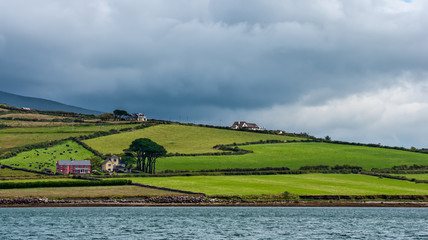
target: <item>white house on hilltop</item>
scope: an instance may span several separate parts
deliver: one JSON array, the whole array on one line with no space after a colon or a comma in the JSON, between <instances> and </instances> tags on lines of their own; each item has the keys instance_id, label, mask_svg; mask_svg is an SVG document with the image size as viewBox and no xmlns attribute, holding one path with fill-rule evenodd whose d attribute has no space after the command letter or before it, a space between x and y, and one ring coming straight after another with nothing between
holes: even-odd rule
<instances>
[{"instance_id":1,"label":"white house on hilltop","mask_svg":"<svg viewBox=\"0 0 428 240\"><path fill-rule=\"evenodd\" d=\"M244 121L235 121L231 128L233 129L237 129L252 130L260 130L260 128L257 124L253 123L248 123Z\"/></svg>"},{"instance_id":2,"label":"white house on hilltop","mask_svg":"<svg viewBox=\"0 0 428 240\"><path fill-rule=\"evenodd\" d=\"M135 113L131 114L129 116L125 117L125 120L130 121L136 121L143 122L147 121L147 117L144 114L140 113Z\"/></svg>"}]
</instances>

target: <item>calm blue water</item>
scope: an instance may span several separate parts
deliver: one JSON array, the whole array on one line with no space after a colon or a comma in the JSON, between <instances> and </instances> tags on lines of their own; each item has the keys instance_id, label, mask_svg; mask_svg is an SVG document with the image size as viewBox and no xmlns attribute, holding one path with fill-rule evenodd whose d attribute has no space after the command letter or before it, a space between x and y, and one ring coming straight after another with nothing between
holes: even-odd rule
<instances>
[{"instance_id":1,"label":"calm blue water","mask_svg":"<svg viewBox=\"0 0 428 240\"><path fill-rule=\"evenodd\" d=\"M295 208L253 207L132 207L105 208L6 208L0 209L0 239L428 239L428 209L410 208Z\"/></svg>"}]
</instances>

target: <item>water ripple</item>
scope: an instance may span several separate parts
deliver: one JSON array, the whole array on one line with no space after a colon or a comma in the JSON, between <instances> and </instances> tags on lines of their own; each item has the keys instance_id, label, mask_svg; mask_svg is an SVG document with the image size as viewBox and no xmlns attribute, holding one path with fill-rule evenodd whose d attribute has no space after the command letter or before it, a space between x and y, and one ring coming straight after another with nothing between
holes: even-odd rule
<instances>
[{"instance_id":1,"label":"water ripple","mask_svg":"<svg viewBox=\"0 0 428 240\"><path fill-rule=\"evenodd\" d=\"M266 207L141 207L106 208L10 208L0 209L0 235L2 239L175 239L428 239L427 221L428 217L428 209L412 208L306 208Z\"/></svg>"}]
</instances>

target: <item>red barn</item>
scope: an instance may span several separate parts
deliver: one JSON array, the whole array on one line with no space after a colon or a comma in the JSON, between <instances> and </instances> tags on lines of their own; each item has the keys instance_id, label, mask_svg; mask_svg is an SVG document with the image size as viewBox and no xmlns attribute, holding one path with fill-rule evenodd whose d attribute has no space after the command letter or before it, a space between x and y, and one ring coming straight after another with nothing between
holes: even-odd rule
<instances>
[{"instance_id":1,"label":"red barn","mask_svg":"<svg viewBox=\"0 0 428 240\"><path fill-rule=\"evenodd\" d=\"M57 163L56 171L65 174L86 174L91 172L91 165L90 160L58 160Z\"/></svg>"}]
</instances>

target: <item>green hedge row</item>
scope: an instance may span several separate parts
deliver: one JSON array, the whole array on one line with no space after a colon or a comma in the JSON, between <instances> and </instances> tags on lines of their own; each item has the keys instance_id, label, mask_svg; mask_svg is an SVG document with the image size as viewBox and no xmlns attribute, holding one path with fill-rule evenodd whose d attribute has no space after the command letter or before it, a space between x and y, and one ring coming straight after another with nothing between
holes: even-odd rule
<instances>
[{"instance_id":1,"label":"green hedge row","mask_svg":"<svg viewBox=\"0 0 428 240\"><path fill-rule=\"evenodd\" d=\"M423 180L412 178L408 178L404 176L388 175L390 174L382 173L378 173L363 171L365 172L361 172L361 173L366 175L373 176L381 178L388 178L392 179L408 181L418 183L428 183L428 180Z\"/></svg>"},{"instance_id":2,"label":"green hedge row","mask_svg":"<svg viewBox=\"0 0 428 240\"><path fill-rule=\"evenodd\" d=\"M115 180L92 181L69 181L71 180L65 181L48 181L26 182L0 182L0 189L23 188L29 188L50 187L64 187L87 186L101 186L124 185L128 185L132 183L132 181L130 180L118 179L113 179Z\"/></svg>"}]
</instances>

